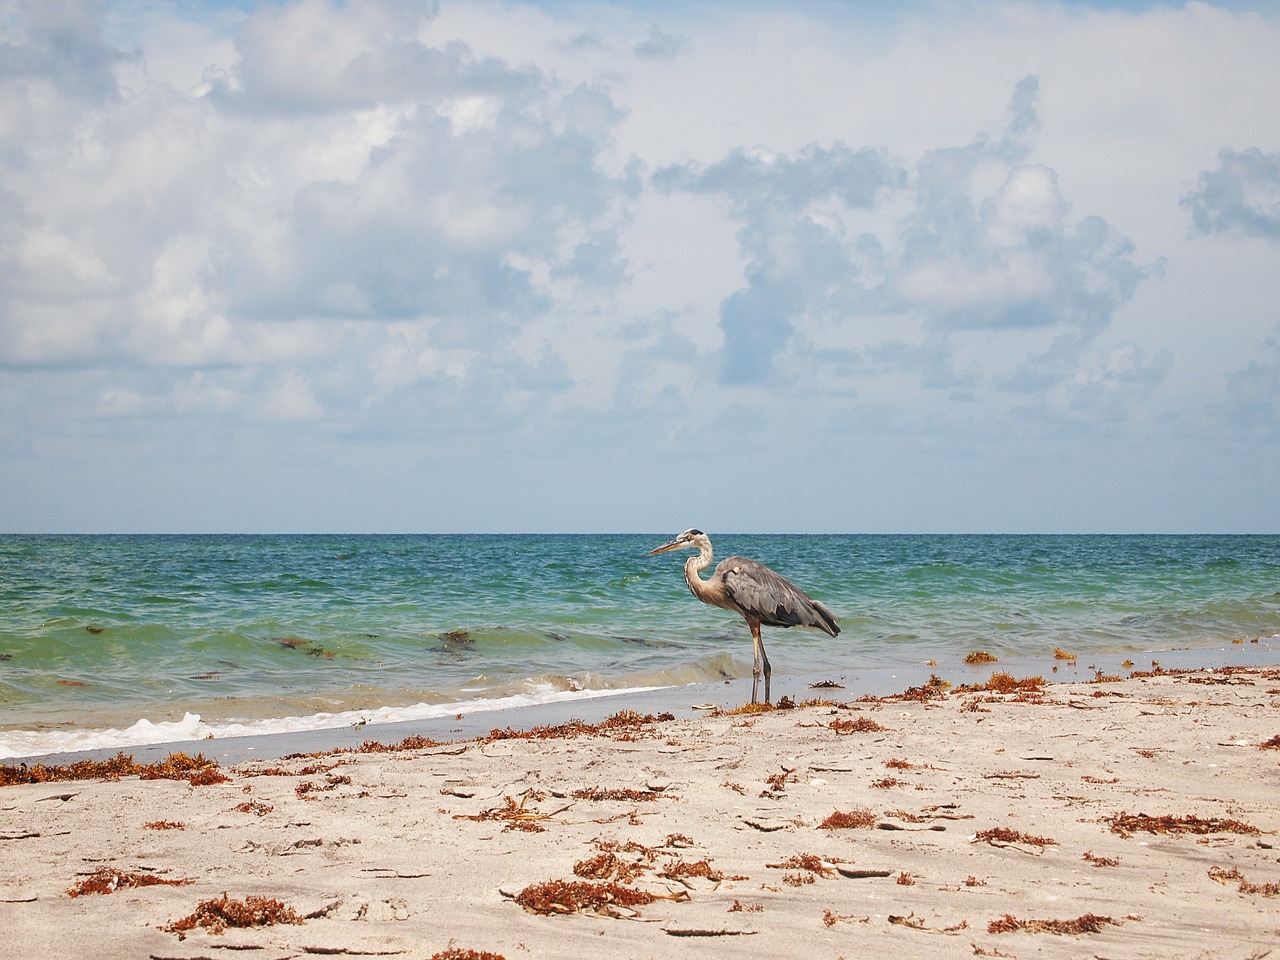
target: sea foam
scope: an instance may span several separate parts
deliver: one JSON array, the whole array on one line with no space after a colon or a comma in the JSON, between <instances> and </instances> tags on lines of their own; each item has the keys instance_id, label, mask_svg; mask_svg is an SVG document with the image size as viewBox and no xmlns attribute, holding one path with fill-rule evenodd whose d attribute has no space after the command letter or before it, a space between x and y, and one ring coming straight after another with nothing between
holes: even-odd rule
<instances>
[{"instance_id":1,"label":"sea foam","mask_svg":"<svg viewBox=\"0 0 1280 960\"><path fill-rule=\"evenodd\" d=\"M503 697L439 704L418 703L413 705L251 720L206 722L197 714L187 712L180 721L154 721L142 718L126 728L55 730L20 730L0 731L0 760L85 751L118 749L155 744L181 744L231 738L275 735L421 720L511 709L643 692L659 688L598 689L562 690L548 684L532 687L530 692Z\"/></svg>"}]
</instances>

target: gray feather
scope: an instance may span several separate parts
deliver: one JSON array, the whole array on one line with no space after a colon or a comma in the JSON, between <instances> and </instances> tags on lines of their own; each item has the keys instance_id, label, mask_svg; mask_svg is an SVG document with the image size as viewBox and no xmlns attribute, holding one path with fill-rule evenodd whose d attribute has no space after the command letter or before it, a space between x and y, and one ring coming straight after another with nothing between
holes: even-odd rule
<instances>
[{"instance_id":1,"label":"gray feather","mask_svg":"<svg viewBox=\"0 0 1280 960\"><path fill-rule=\"evenodd\" d=\"M713 580L722 580L727 598L744 616L757 619L764 625L779 627L803 626L820 629L835 637L840 631L831 611L784 577L759 562L734 555L717 564Z\"/></svg>"}]
</instances>

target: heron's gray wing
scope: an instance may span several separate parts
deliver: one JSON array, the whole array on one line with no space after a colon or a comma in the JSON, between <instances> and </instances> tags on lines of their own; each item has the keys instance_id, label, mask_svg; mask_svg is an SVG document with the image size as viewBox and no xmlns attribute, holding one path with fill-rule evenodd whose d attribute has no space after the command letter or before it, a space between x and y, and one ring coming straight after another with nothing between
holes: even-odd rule
<instances>
[{"instance_id":1,"label":"heron's gray wing","mask_svg":"<svg viewBox=\"0 0 1280 960\"><path fill-rule=\"evenodd\" d=\"M831 611L788 580L761 563L747 558L735 556L722 560L716 569L716 579L722 579L727 596L744 615L755 617L766 625L781 627L803 626L821 629L833 636L838 635L839 628Z\"/></svg>"}]
</instances>

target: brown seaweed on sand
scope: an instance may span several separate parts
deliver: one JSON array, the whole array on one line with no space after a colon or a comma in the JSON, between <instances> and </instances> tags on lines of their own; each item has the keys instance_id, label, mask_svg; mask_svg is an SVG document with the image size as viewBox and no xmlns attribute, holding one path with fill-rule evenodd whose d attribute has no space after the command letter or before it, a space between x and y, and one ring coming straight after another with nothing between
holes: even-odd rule
<instances>
[{"instance_id":1,"label":"brown seaweed on sand","mask_svg":"<svg viewBox=\"0 0 1280 960\"><path fill-rule=\"evenodd\" d=\"M984 691L1001 694L1036 695L1043 693L1045 681L1042 676L1033 676L1021 678L1017 678L1005 671L996 671L984 684L974 685L965 685L958 689L965 692L974 691Z\"/></svg>"},{"instance_id":2,"label":"brown seaweed on sand","mask_svg":"<svg viewBox=\"0 0 1280 960\"><path fill-rule=\"evenodd\" d=\"M798 853L778 863L769 863L765 865L771 869L800 870L823 877L830 877L835 873L835 869L827 864L823 859L815 855L806 853Z\"/></svg>"},{"instance_id":3,"label":"brown seaweed on sand","mask_svg":"<svg viewBox=\"0 0 1280 960\"><path fill-rule=\"evenodd\" d=\"M875 826L876 818L874 814L866 810L854 810L846 812L835 811L818 825L818 829L845 829L870 828Z\"/></svg>"},{"instance_id":4,"label":"brown seaweed on sand","mask_svg":"<svg viewBox=\"0 0 1280 960\"><path fill-rule=\"evenodd\" d=\"M829 724L830 729L839 734L845 734L875 732L884 732L887 728L869 717L860 717L850 720L837 718Z\"/></svg>"},{"instance_id":5,"label":"brown seaweed on sand","mask_svg":"<svg viewBox=\"0 0 1280 960\"><path fill-rule=\"evenodd\" d=\"M676 857L669 861L658 874L661 877L682 882L691 877L703 878L717 883L725 879L724 874L712 867L706 859L693 862L687 862ZM734 879L747 879L742 876Z\"/></svg>"},{"instance_id":6,"label":"brown seaweed on sand","mask_svg":"<svg viewBox=\"0 0 1280 960\"><path fill-rule=\"evenodd\" d=\"M1032 835L1006 827L996 827L976 832L971 842L985 842L996 847L1011 846L1016 848L1024 846L1033 847L1042 851L1046 846L1056 845L1056 841L1051 839Z\"/></svg>"},{"instance_id":7,"label":"brown seaweed on sand","mask_svg":"<svg viewBox=\"0 0 1280 960\"><path fill-rule=\"evenodd\" d=\"M1087 933L1098 933L1106 926L1120 924L1110 917L1096 915L1088 913L1075 919L1067 920L1050 919L1040 920L1020 920L1007 913L1003 918L991 921L988 926L988 932L993 934L1023 931L1031 933L1048 933L1056 935L1081 935Z\"/></svg>"},{"instance_id":8,"label":"brown seaweed on sand","mask_svg":"<svg viewBox=\"0 0 1280 960\"><path fill-rule=\"evenodd\" d=\"M459 948L451 945L446 950L438 952L432 955L428 960L507 960L503 955L487 951L478 951L467 948Z\"/></svg>"},{"instance_id":9,"label":"brown seaweed on sand","mask_svg":"<svg viewBox=\"0 0 1280 960\"><path fill-rule=\"evenodd\" d=\"M794 782L796 778L796 768L783 768L780 772L770 775L766 780L768 787L759 795L763 798L778 799L783 795L788 782Z\"/></svg>"},{"instance_id":10,"label":"brown seaweed on sand","mask_svg":"<svg viewBox=\"0 0 1280 960\"><path fill-rule=\"evenodd\" d=\"M1112 832L1126 838L1139 831L1155 834L1178 835L1186 834L1201 835L1215 833L1230 833L1257 836L1263 833L1259 828L1238 820L1226 818L1200 818L1194 815L1180 816L1167 815L1152 816L1122 812L1103 819Z\"/></svg>"},{"instance_id":11,"label":"brown seaweed on sand","mask_svg":"<svg viewBox=\"0 0 1280 960\"><path fill-rule=\"evenodd\" d=\"M615 880L621 883L631 884L649 869L647 865L638 861L624 859L611 852L602 852L591 858L578 861L574 864L573 873L580 878L588 880Z\"/></svg>"},{"instance_id":12,"label":"brown seaweed on sand","mask_svg":"<svg viewBox=\"0 0 1280 960\"><path fill-rule=\"evenodd\" d=\"M623 885L615 882L551 880L527 886L513 897L514 901L528 912L540 914L569 914L586 912L619 918L629 918L637 915L635 908L663 899L680 901L691 899L686 891L660 894Z\"/></svg>"},{"instance_id":13,"label":"brown seaweed on sand","mask_svg":"<svg viewBox=\"0 0 1280 960\"><path fill-rule=\"evenodd\" d=\"M100 867L91 875L68 889L67 894L73 898L89 894L110 894L120 889L159 885L172 886L182 886L194 883L193 879L166 879L150 873L127 872L108 867Z\"/></svg>"},{"instance_id":14,"label":"brown seaweed on sand","mask_svg":"<svg viewBox=\"0 0 1280 960\"><path fill-rule=\"evenodd\" d=\"M221 935L228 927L243 928L269 926L279 924L303 924L303 919L291 907L279 900L250 896L243 901L228 898L225 890L221 897L200 902L193 913L186 917L165 925L162 929L185 938L185 933L199 927L205 928L210 934Z\"/></svg>"},{"instance_id":15,"label":"brown seaweed on sand","mask_svg":"<svg viewBox=\"0 0 1280 960\"><path fill-rule=\"evenodd\" d=\"M637 734L658 723L674 720L674 714L668 713L641 715L631 710L623 710L596 724L589 724L580 720L572 720L564 724L533 727L527 730L519 730L509 727L502 729L495 728L483 739L487 742L511 739L543 740L552 739L570 739L586 736L605 736L624 741L634 739Z\"/></svg>"},{"instance_id":16,"label":"brown seaweed on sand","mask_svg":"<svg viewBox=\"0 0 1280 960\"><path fill-rule=\"evenodd\" d=\"M603 788L599 786L574 790L571 795L575 798L592 801L609 801L640 802L657 800L661 795L659 791L649 790L639 790L632 788Z\"/></svg>"},{"instance_id":17,"label":"brown seaweed on sand","mask_svg":"<svg viewBox=\"0 0 1280 960\"><path fill-rule=\"evenodd\" d=\"M1208 869L1208 876L1217 882L1225 884L1229 881L1238 881L1238 893L1259 894L1268 898L1280 896L1280 882L1269 882L1261 884L1248 881L1241 873L1237 866L1226 869L1215 866Z\"/></svg>"},{"instance_id":18,"label":"brown seaweed on sand","mask_svg":"<svg viewBox=\"0 0 1280 960\"><path fill-rule=\"evenodd\" d=\"M527 832L541 832L546 829L540 823L568 810L568 806L563 807L549 813L545 813L532 809L526 809L526 805L530 799L541 799L541 795L531 790L522 795L518 805L512 797L504 795L502 806L488 809L478 814L470 815L456 814L453 819L462 819L480 822L485 821L505 821L504 831L517 830Z\"/></svg>"},{"instance_id":19,"label":"brown seaweed on sand","mask_svg":"<svg viewBox=\"0 0 1280 960\"><path fill-rule=\"evenodd\" d=\"M131 755L121 752L106 761L83 760L67 765L49 767L39 763L31 767L6 765L0 765L0 786L28 783L59 782L83 780L116 780L126 776L137 776L143 780L161 779L186 780L194 786L200 786L226 782L231 779L220 770L217 762L206 758L201 753L192 758L183 752L171 753L162 760L149 764L138 764Z\"/></svg>"}]
</instances>

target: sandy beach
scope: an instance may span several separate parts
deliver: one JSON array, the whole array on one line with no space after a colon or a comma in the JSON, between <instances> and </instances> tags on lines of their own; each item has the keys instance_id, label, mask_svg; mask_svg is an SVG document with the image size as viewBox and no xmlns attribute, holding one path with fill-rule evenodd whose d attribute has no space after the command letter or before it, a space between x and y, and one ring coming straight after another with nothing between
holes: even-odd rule
<instances>
[{"instance_id":1,"label":"sandy beach","mask_svg":"<svg viewBox=\"0 0 1280 960\"><path fill-rule=\"evenodd\" d=\"M892 696L843 700L839 689L809 690L814 701L793 708L675 718L622 712L598 724L565 724L451 742L405 741L392 749L263 760L175 773L190 779L97 778L14 784L0 788L0 915L7 957L192 958L337 956L650 958L758 955L814 957L1263 957L1280 943L1280 670L1226 668L1045 685L997 672L988 690L918 686Z\"/></svg>"}]
</instances>

